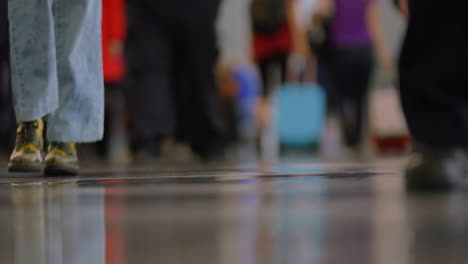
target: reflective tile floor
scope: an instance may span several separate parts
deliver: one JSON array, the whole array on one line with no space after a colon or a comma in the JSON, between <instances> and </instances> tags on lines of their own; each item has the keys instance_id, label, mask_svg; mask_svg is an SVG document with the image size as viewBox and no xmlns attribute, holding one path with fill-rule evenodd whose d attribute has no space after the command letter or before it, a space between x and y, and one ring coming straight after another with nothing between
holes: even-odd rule
<instances>
[{"instance_id":1,"label":"reflective tile floor","mask_svg":"<svg viewBox=\"0 0 468 264\"><path fill-rule=\"evenodd\" d=\"M86 171L77 179L45 179L37 175L11 175L2 170L0 177L0 264L118 264L171 263L210 264L340 263L353 264L381 263L396 264L468 263L468 215L467 196L464 191L441 194L407 194L402 186L402 160L385 160L368 163L328 163L316 161L300 161L293 158L271 167L253 164L197 167L112 169L97 166Z\"/></svg>"}]
</instances>

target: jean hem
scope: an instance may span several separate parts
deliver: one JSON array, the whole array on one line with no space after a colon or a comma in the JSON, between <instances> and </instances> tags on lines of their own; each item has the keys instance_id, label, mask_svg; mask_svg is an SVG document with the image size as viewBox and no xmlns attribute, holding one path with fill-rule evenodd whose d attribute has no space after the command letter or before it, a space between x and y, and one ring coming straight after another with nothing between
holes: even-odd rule
<instances>
[{"instance_id":1,"label":"jean hem","mask_svg":"<svg viewBox=\"0 0 468 264\"><path fill-rule=\"evenodd\" d=\"M59 106L55 105L52 105L52 107L48 107L42 108L38 110L27 110L23 109L19 110L15 110L16 114L16 119L18 123L22 122L26 122L35 121L45 117L50 114L54 112L57 108Z\"/></svg>"},{"instance_id":2,"label":"jean hem","mask_svg":"<svg viewBox=\"0 0 468 264\"><path fill-rule=\"evenodd\" d=\"M103 139L103 130L98 130L93 132L89 132L80 134L74 133L67 133L68 129L54 129L52 130L48 130L47 133L47 137L48 141L59 142L63 142L86 143L92 143L97 142Z\"/></svg>"}]
</instances>

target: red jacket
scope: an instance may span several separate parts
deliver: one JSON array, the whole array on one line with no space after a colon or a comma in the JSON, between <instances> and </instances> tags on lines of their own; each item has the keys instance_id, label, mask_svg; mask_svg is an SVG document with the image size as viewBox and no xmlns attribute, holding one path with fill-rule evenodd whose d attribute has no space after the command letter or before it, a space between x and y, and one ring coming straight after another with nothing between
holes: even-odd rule
<instances>
[{"instance_id":1,"label":"red jacket","mask_svg":"<svg viewBox=\"0 0 468 264\"><path fill-rule=\"evenodd\" d=\"M122 51L124 42L126 37L126 17L125 0L103 0L102 40L103 52L104 76L105 82L117 82L122 80L125 75L125 65ZM116 41L121 44L115 45L111 44Z\"/></svg>"}]
</instances>

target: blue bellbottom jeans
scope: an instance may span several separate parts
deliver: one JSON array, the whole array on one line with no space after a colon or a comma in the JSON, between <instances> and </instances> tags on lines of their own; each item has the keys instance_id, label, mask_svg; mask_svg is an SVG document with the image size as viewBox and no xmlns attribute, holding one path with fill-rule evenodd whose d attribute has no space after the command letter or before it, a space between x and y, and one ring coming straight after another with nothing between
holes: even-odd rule
<instances>
[{"instance_id":1,"label":"blue bellbottom jeans","mask_svg":"<svg viewBox=\"0 0 468 264\"><path fill-rule=\"evenodd\" d=\"M13 101L18 122L32 121L41 118L45 118L47 122L47 137L49 141L64 142L93 142L101 139L103 134L103 121L104 93L102 68L101 27L102 5L100 0L9 0L10 31Z\"/></svg>"}]
</instances>

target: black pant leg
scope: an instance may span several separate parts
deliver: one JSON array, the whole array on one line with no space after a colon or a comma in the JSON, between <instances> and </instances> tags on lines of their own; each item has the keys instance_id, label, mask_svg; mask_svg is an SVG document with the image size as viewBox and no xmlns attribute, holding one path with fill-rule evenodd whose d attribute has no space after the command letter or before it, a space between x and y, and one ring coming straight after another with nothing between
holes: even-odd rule
<instances>
[{"instance_id":1,"label":"black pant leg","mask_svg":"<svg viewBox=\"0 0 468 264\"><path fill-rule=\"evenodd\" d=\"M462 0L443 1L433 0L409 0L411 17L403 47L400 62L400 78L402 103L411 133L415 141L435 146L451 147L460 146L468 146L468 28L468 1Z\"/></svg>"},{"instance_id":2,"label":"black pant leg","mask_svg":"<svg viewBox=\"0 0 468 264\"><path fill-rule=\"evenodd\" d=\"M182 92L184 97L187 98L186 103L181 107L180 111L185 111L184 118L179 121L184 123L183 126L186 129L185 136L196 152L208 152L222 144L224 136L224 129L221 117L220 103L215 81L215 66L217 62L218 54L218 50L215 29L216 16L212 15L203 17L201 10L199 14L194 13L192 17L187 18L186 22L180 23L180 31L178 35L178 40L185 56L178 63L185 63L186 69L187 83Z\"/></svg>"},{"instance_id":3,"label":"black pant leg","mask_svg":"<svg viewBox=\"0 0 468 264\"><path fill-rule=\"evenodd\" d=\"M269 72L271 72L271 66L273 62L273 58L266 58L260 61L259 61L257 65L262 83L261 88L261 93L264 98L268 97L269 93L271 89L268 86L270 85L270 81Z\"/></svg>"},{"instance_id":4,"label":"black pant leg","mask_svg":"<svg viewBox=\"0 0 468 264\"><path fill-rule=\"evenodd\" d=\"M7 5L7 1L1 1L0 6L0 125L0 152L9 152L14 144L14 139L16 122L13 108L10 83L9 58L9 39L8 28Z\"/></svg>"},{"instance_id":5,"label":"black pant leg","mask_svg":"<svg viewBox=\"0 0 468 264\"><path fill-rule=\"evenodd\" d=\"M6 48L8 41L8 23L7 2L9 1L2 0L0 3L0 60L2 60L2 56L6 55L1 52Z\"/></svg>"},{"instance_id":6,"label":"black pant leg","mask_svg":"<svg viewBox=\"0 0 468 264\"><path fill-rule=\"evenodd\" d=\"M342 120L344 133L345 143L349 146L355 146L361 144L363 137L366 103L366 97L368 92L370 76L373 66L373 49L369 46L358 47L338 48L334 53L333 74L332 78L333 86L336 92L336 99L338 111Z\"/></svg>"},{"instance_id":7,"label":"black pant leg","mask_svg":"<svg viewBox=\"0 0 468 264\"><path fill-rule=\"evenodd\" d=\"M175 125L175 118L174 109L171 92L172 45L171 40L170 27L160 20L151 9L144 5L145 1L136 1L129 3L128 8L129 31L126 50L126 56L128 71L128 76L125 91L128 103L132 126L131 138L134 143L138 145L138 142L145 144L150 140L163 137L170 136L174 133Z\"/></svg>"},{"instance_id":8,"label":"black pant leg","mask_svg":"<svg viewBox=\"0 0 468 264\"><path fill-rule=\"evenodd\" d=\"M280 83L282 84L286 83L287 79L288 65L288 60L289 54L285 53L279 53L266 58L265 58L258 62L258 67L262 81L262 96L266 98L269 97L276 87L273 87L278 84L272 83L273 76L271 74L276 72L272 70L277 70L280 75L279 78Z\"/></svg>"}]
</instances>

